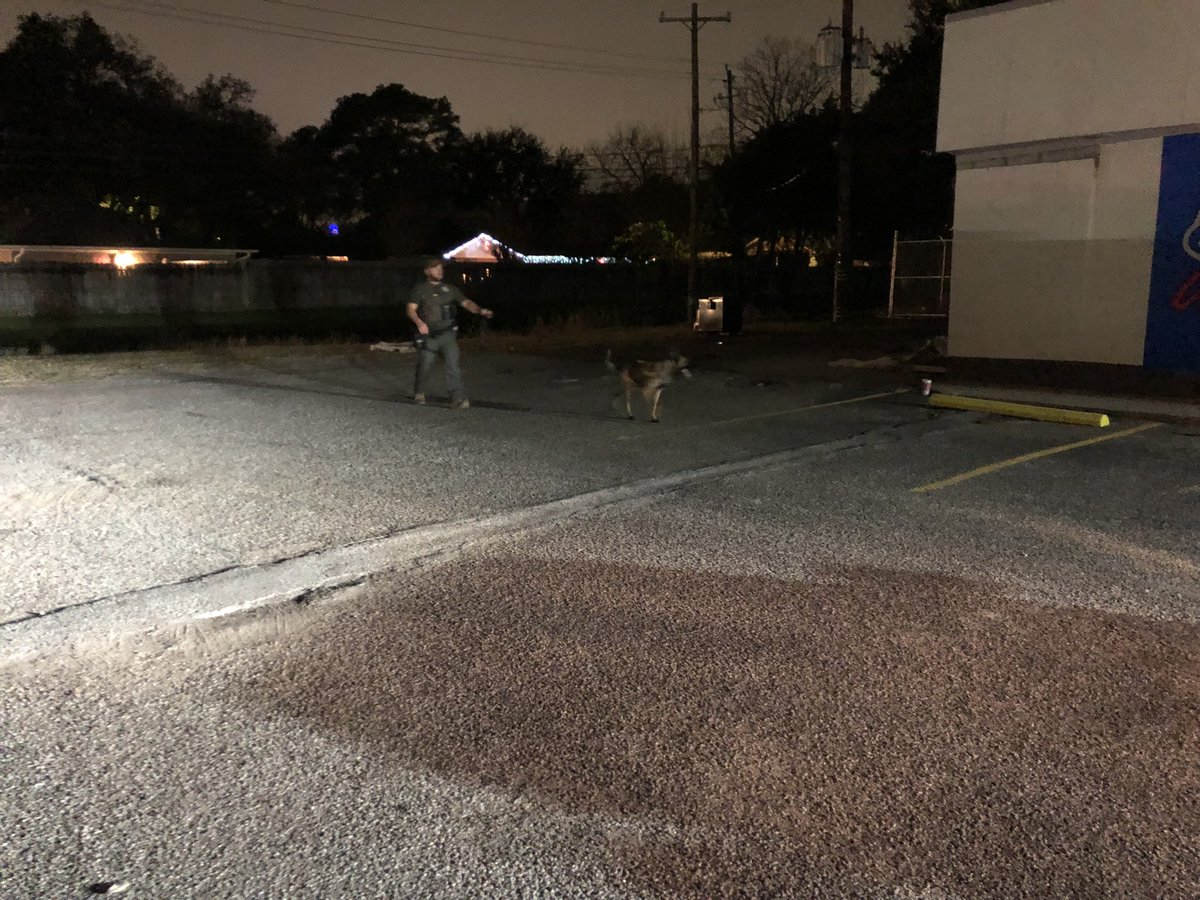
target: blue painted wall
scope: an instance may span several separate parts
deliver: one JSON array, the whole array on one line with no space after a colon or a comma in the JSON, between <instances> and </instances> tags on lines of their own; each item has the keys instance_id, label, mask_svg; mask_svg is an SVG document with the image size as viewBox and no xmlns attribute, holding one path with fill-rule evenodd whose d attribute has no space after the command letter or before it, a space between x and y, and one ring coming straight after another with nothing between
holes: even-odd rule
<instances>
[{"instance_id":1,"label":"blue painted wall","mask_svg":"<svg viewBox=\"0 0 1200 900\"><path fill-rule=\"evenodd\" d=\"M1153 371L1200 373L1200 133L1165 137L1163 143L1160 186L1145 343L1144 367Z\"/></svg>"}]
</instances>

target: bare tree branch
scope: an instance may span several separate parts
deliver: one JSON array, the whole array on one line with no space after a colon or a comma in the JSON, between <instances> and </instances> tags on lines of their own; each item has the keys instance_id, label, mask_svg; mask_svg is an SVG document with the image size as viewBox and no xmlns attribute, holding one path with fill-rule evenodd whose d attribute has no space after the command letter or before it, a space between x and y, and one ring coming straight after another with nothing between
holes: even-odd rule
<instances>
[{"instance_id":1,"label":"bare tree branch","mask_svg":"<svg viewBox=\"0 0 1200 900\"><path fill-rule=\"evenodd\" d=\"M832 94L833 86L828 73L816 64L814 47L785 37L766 37L756 50L742 60L737 69L740 83L735 86L734 116L738 125L755 135L773 126L784 123L817 108Z\"/></svg>"},{"instance_id":2,"label":"bare tree branch","mask_svg":"<svg viewBox=\"0 0 1200 900\"><path fill-rule=\"evenodd\" d=\"M584 151L587 162L599 172L598 180L604 188L623 191L631 191L642 188L655 179L674 177L678 169L679 150L671 144L661 129L638 124L625 124L617 127L604 142L590 144Z\"/></svg>"}]
</instances>

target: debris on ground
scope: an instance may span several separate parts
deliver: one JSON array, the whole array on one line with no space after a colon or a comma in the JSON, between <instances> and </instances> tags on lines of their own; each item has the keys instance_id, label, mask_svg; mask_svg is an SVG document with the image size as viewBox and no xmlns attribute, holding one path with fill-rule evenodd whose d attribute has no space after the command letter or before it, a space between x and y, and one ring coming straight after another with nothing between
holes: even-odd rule
<instances>
[{"instance_id":1,"label":"debris on ground","mask_svg":"<svg viewBox=\"0 0 1200 900\"><path fill-rule=\"evenodd\" d=\"M373 351L402 352L400 353L414 352L415 348L412 342L404 342L400 343L380 341L370 345L369 349Z\"/></svg>"}]
</instances>

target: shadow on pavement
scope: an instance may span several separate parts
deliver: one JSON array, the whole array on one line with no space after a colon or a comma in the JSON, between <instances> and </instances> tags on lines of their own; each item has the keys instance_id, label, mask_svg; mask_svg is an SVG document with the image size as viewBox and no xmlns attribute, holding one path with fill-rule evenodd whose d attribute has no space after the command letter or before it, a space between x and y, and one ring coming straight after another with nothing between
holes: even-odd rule
<instances>
[{"instance_id":1,"label":"shadow on pavement","mask_svg":"<svg viewBox=\"0 0 1200 900\"><path fill-rule=\"evenodd\" d=\"M377 402L412 404L410 391L406 385L396 385L388 393L372 393L313 384L311 378L304 378L310 383L283 383L249 377L169 372L162 372L159 376L181 383L198 383L306 394L353 398ZM533 406L472 398L470 407L503 412L527 413L545 416L580 418L623 423L627 421L623 415L552 409L540 409ZM431 408L449 407L449 397L430 394L427 406ZM280 372L281 376L290 378L305 377L297 374Z\"/></svg>"},{"instance_id":2,"label":"shadow on pavement","mask_svg":"<svg viewBox=\"0 0 1200 900\"><path fill-rule=\"evenodd\" d=\"M422 769L605 822L603 852L640 893L694 896L863 895L900 885L919 893L932 886L956 896L1194 896L1200 851L1200 658L1197 627L1087 611L1046 608L1006 599L996 587L950 576L865 568L832 569L804 582L622 565L500 558L457 564L381 586L373 601L328 610L243 677L236 701L310 723L399 767Z\"/></svg>"}]
</instances>

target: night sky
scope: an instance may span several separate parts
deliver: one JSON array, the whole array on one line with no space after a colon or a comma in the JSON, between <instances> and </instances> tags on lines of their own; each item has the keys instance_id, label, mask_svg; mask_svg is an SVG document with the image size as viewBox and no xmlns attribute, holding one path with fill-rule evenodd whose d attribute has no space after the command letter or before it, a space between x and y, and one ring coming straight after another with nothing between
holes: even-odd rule
<instances>
[{"instance_id":1,"label":"night sky","mask_svg":"<svg viewBox=\"0 0 1200 900\"><path fill-rule=\"evenodd\" d=\"M682 24L659 24L660 10L670 18L690 15L690 0L442 0L125 0L82 2L0 0L0 42L10 41L19 15L31 12L67 16L87 10L108 31L133 37L189 89L210 73L243 77L257 90L256 108L271 117L284 135L303 125L323 123L338 97L395 81L420 94L448 97L466 132L520 124L550 145L577 148L608 135L619 123L654 123L681 142L687 141L690 98L688 29ZM741 2L706 0L699 7L700 16L732 13L732 22L706 24L700 34L701 106L713 106L713 96L723 92L724 65L734 66L769 34L812 40L828 21L840 22L841 0L757 0ZM856 21L878 45L904 40L908 0L856 0ZM716 110L702 115L702 131L719 128L724 121ZM290 28L305 27L307 38L282 35Z\"/></svg>"}]
</instances>

